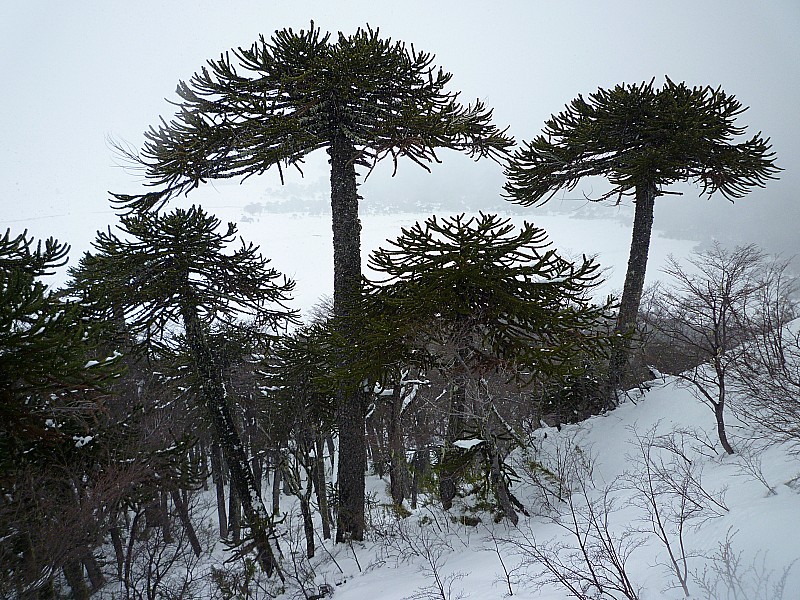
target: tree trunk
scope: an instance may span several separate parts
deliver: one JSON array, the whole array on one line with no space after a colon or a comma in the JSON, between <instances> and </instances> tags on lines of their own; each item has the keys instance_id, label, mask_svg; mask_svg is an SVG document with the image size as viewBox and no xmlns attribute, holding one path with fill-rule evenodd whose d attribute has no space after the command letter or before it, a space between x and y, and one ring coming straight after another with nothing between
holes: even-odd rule
<instances>
[{"instance_id":1,"label":"tree trunk","mask_svg":"<svg viewBox=\"0 0 800 600\"><path fill-rule=\"evenodd\" d=\"M218 443L214 442L211 447L212 478L216 489L217 508L220 538L227 538L228 534L228 530L225 493L224 484L224 474L222 462L223 462L220 448Z\"/></svg>"},{"instance_id":2,"label":"tree trunk","mask_svg":"<svg viewBox=\"0 0 800 600\"><path fill-rule=\"evenodd\" d=\"M221 450L230 470L231 478L231 486L236 488L241 501L247 523L250 528L257 553L257 559L262 569L269 577L277 569L278 576L284 579L269 539L272 528L271 519L264 506L260 491L257 487L240 437L229 409L221 370L217 367L203 329L196 307L191 298L186 298L181 310L186 332L186 337L201 385L202 392Z\"/></svg>"},{"instance_id":3,"label":"tree trunk","mask_svg":"<svg viewBox=\"0 0 800 600\"><path fill-rule=\"evenodd\" d=\"M115 524L110 529L110 534L117 564L117 575L119 579L123 579L124 551L119 527Z\"/></svg>"},{"instance_id":4,"label":"tree trunk","mask_svg":"<svg viewBox=\"0 0 800 600\"><path fill-rule=\"evenodd\" d=\"M717 402L713 402L713 405L719 438L722 445L727 454L733 455L735 452L728 439L724 419L724 411L726 399L726 389L725 370L720 362L718 354L714 361L717 376L718 388Z\"/></svg>"},{"instance_id":5,"label":"tree trunk","mask_svg":"<svg viewBox=\"0 0 800 600\"><path fill-rule=\"evenodd\" d=\"M430 467L430 463L429 450L426 448L415 450L412 462L412 478L410 496L411 509L414 510L417 508L417 501L421 480L429 475Z\"/></svg>"},{"instance_id":6,"label":"tree trunk","mask_svg":"<svg viewBox=\"0 0 800 600\"><path fill-rule=\"evenodd\" d=\"M85 547L81 553L81 560L88 576L91 587L91 593L93 594L103 588L106 582L104 574L93 553L88 547Z\"/></svg>"},{"instance_id":7,"label":"tree trunk","mask_svg":"<svg viewBox=\"0 0 800 600\"><path fill-rule=\"evenodd\" d=\"M367 443L372 460L373 468L375 475L382 479L385 474L385 453L382 442L383 437L382 433L378 429L373 418L369 418L366 423L367 429Z\"/></svg>"},{"instance_id":8,"label":"tree trunk","mask_svg":"<svg viewBox=\"0 0 800 600\"><path fill-rule=\"evenodd\" d=\"M486 450L490 464L490 476L491 484L496 496L504 517L508 518L515 527L518 523L519 517L512 505L508 487L500 466L500 457L499 450L494 442L486 438Z\"/></svg>"},{"instance_id":9,"label":"tree trunk","mask_svg":"<svg viewBox=\"0 0 800 600\"><path fill-rule=\"evenodd\" d=\"M361 272L360 239L360 222L358 216L358 199L355 166L356 152L352 144L341 132L333 136L329 150L331 169L331 200L334 260L334 315L341 318L348 314L348 306L359 295ZM364 468L366 463L365 410L363 394L359 389L359 382L348 382L350 385L341 385L337 397L337 420L339 432L339 455L338 472L339 506L337 514L337 542L363 539L365 524L364 510L365 490ZM344 335L349 338L353 336L353 332L345 331Z\"/></svg>"},{"instance_id":10,"label":"tree trunk","mask_svg":"<svg viewBox=\"0 0 800 600\"><path fill-rule=\"evenodd\" d=\"M405 497L407 486L407 476L408 472L402 433L402 425L401 421L403 404L402 385L398 381L393 391L388 435L389 439L389 467L391 495L394 504L398 507L402 506Z\"/></svg>"},{"instance_id":11,"label":"tree trunk","mask_svg":"<svg viewBox=\"0 0 800 600\"><path fill-rule=\"evenodd\" d=\"M273 474L272 497L272 514L276 515L280 514L280 504L281 488L283 484L282 470L282 466L281 464L282 458L279 451L274 451L273 458Z\"/></svg>"},{"instance_id":12,"label":"tree trunk","mask_svg":"<svg viewBox=\"0 0 800 600\"><path fill-rule=\"evenodd\" d=\"M724 420L724 403L714 403L714 411L716 420L718 435L722 446L726 453L732 456L735 452L728 440Z\"/></svg>"},{"instance_id":13,"label":"tree trunk","mask_svg":"<svg viewBox=\"0 0 800 600\"><path fill-rule=\"evenodd\" d=\"M178 515L191 546L195 556L200 557L202 553L202 547L198 538L190 516L187 503L183 499L179 490L173 489L170 493Z\"/></svg>"},{"instance_id":14,"label":"tree trunk","mask_svg":"<svg viewBox=\"0 0 800 600\"><path fill-rule=\"evenodd\" d=\"M631 247L624 286L615 328L616 336L629 336L635 332L639 308L644 285L654 213L654 207L657 189L653 183L637 185L636 192L636 202ZM617 405L616 394L626 372L629 360L629 341L624 338L616 337L612 346L607 391L607 409Z\"/></svg>"},{"instance_id":15,"label":"tree trunk","mask_svg":"<svg viewBox=\"0 0 800 600\"><path fill-rule=\"evenodd\" d=\"M323 532L323 539L331 539L330 514L327 498L326 480L324 454L324 442L322 434L315 435L315 447L316 453L314 471L314 480L319 510L321 516Z\"/></svg>"},{"instance_id":16,"label":"tree trunk","mask_svg":"<svg viewBox=\"0 0 800 600\"><path fill-rule=\"evenodd\" d=\"M309 501L310 493L306 494L298 494L303 522L304 535L306 540L306 555L309 559L314 557L315 553L314 528L311 510L311 506Z\"/></svg>"},{"instance_id":17,"label":"tree trunk","mask_svg":"<svg viewBox=\"0 0 800 600\"><path fill-rule=\"evenodd\" d=\"M241 538L241 504L237 490L235 486L231 486L229 494L228 525L229 534L234 542L239 542Z\"/></svg>"},{"instance_id":18,"label":"tree trunk","mask_svg":"<svg viewBox=\"0 0 800 600\"><path fill-rule=\"evenodd\" d=\"M455 453L452 445L458 438L462 431L463 423L462 417L464 413L466 400L465 395L465 390L463 379L454 385L452 389L450 410L444 445L439 466L439 488L443 509L449 510L456 495L458 475L457 471L451 462Z\"/></svg>"},{"instance_id":19,"label":"tree trunk","mask_svg":"<svg viewBox=\"0 0 800 600\"><path fill-rule=\"evenodd\" d=\"M67 561L62 568L63 573L67 582L71 589L71 597L75 600L89 600L90 595L90 591L84 579L82 564L79 559L74 558Z\"/></svg>"}]
</instances>

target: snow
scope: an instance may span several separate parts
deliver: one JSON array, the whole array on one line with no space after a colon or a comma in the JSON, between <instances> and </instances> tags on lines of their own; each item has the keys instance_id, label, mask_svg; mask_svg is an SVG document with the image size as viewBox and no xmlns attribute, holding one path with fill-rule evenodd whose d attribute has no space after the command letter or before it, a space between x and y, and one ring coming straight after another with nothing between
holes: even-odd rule
<instances>
[{"instance_id":1,"label":"snow","mask_svg":"<svg viewBox=\"0 0 800 600\"><path fill-rule=\"evenodd\" d=\"M89 435L85 436L73 436L73 441L75 441L75 447L80 448L86 445L91 442L94 438L94 436Z\"/></svg>"},{"instance_id":2,"label":"snow","mask_svg":"<svg viewBox=\"0 0 800 600\"><path fill-rule=\"evenodd\" d=\"M695 476L700 490L719 505L703 499L696 491L693 497L706 508L688 521L684 533L689 574L710 578L714 558L727 543L740 561L736 577L745 590L741 600L778 600L782 598L758 589L759 579L776 583L785 568L790 568L782 600L800 598L800 464L789 448L760 439L748 424L728 415L731 441L740 454L729 456L722 451L716 438L714 414L674 378L666 375L633 394L616 409L574 425L539 429L531 434L528 447L509 458L522 479L511 488L530 513L515 527L473 507L472 498L458 498L449 513L443 512L433 498L424 499L406 519L397 519L388 494L388 481L370 475L367 480L369 530L365 541L337 545L317 537L317 554L304 568L311 570L311 579L303 584L307 592L327 583L333 586L335 600L402 600L410 598L442 598L435 589L437 576L449 593L445 598L493 599L507 597L510 589L519 600L566 600L571 597L564 588L542 580L541 566L524 555L526 544L575 545L575 540L563 526L570 523L570 504L581 519L588 504L597 507L608 490L614 506L608 513L608 530L617 540L625 538L634 545L625 567L642 600L678 600L686 597L671 574L666 546L648 529L647 514L635 489L642 484L640 441L676 439L688 460L661 452L660 459L681 463ZM526 474L533 459L557 472L559 457L575 457L577 470L562 469L565 483L573 489L572 502L551 497L545 504L542 489ZM304 544L298 510L293 498L282 497L281 547L286 560L297 560ZM220 544L197 565L198 573L222 566L228 554ZM705 595L691 576L688 583L692 599L731 599L719 588L716 596ZM286 599L303 597L288 562ZM575 476L582 464L592 477L583 494ZM458 447L470 448L482 440L457 440ZM675 529L667 527L673 550L678 547ZM463 515L480 519L478 525L464 525ZM664 516L675 503L664 502Z\"/></svg>"},{"instance_id":3,"label":"snow","mask_svg":"<svg viewBox=\"0 0 800 600\"><path fill-rule=\"evenodd\" d=\"M593 486L584 499L578 492L573 505L598 501L607 487L613 488L614 508L609 514L609 530L616 535L630 535L636 543L625 568L634 585L641 588L638 598L677 600L685 597L668 570L666 546L646 530L645 514L629 482L636 482L638 441L651 436L661 440L678 434L703 491L722 503L689 520L684 536L689 572L699 577L716 564L712 558L728 540L734 553L740 553L739 582L745 587L748 600L774 600L774 596L758 589L758 576L775 584L785 568L790 568L783 599L796 599L800 588L800 465L787 447L773 444L754 449L750 441L755 432L729 415L734 443L742 455L724 455L715 439L715 424L712 412L671 376L651 382L649 390L635 393L616 410L575 425L537 430L531 450L540 460L568 448L592 461ZM388 509L372 509L371 520L382 533L352 547L328 545L339 567L322 551L314 561L317 582L336 582L336 600L399 600L412 597L441 597L427 594L436 581L429 558L433 557L437 575L452 584L452 598L498 598L508 596L509 584L515 598L564 600L570 597L564 589L535 580L536 566L521 561L519 550L527 540L565 544L575 543L555 521L568 509L568 502L556 503L555 512L543 510L540 492L526 480L511 488L533 515L521 518L519 528L493 521L490 514L470 512L468 499L446 515L434 504L422 506L401 522L388 516ZM389 504L385 482L373 477L368 482L368 492L375 496L379 507ZM766 486L746 468L748 450L757 452ZM483 521L474 528L452 521L461 514L476 514ZM690 575L688 585L693 598L707 598ZM481 440L457 440L456 446L469 448ZM518 470L530 452L514 456ZM386 532L392 532L395 541L387 542Z\"/></svg>"},{"instance_id":4,"label":"snow","mask_svg":"<svg viewBox=\"0 0 800 600\"><path fill-rule=\"evenodd\" d=\"M485 441L481 439L461 439L453 442L453 445L459 448L467 450L471 449L479 445Z\"/></svg>"}]
</instances>

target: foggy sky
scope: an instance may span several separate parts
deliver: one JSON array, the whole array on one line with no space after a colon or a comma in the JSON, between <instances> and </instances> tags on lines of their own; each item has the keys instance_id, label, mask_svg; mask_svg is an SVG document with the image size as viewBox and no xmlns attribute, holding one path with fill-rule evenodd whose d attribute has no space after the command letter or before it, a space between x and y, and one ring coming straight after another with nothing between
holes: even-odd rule
<instances>
[{"instance_id":1,"label":"foggy sky","mask_svg":"<svg viewBox=\"0 0 800 600\"><path fill-rule=\"evenodd\" d=\"M655 226L673 236L704 240L715 237L729 243L757 242L771 251L798 254L800 131L797 103L800 84L800 3L795 0L760 2L737 0L646 2L640 1L525 1L508 2L419 0L221 2L208 0L53 2L6 2L0 10L0 71L3 89L0 116L0 230L28 228L36 236L54 235L84 250L95 230L116 222L106 192L137 193L141 188L141 175L121 169L107 143L108 135L140 148L146 128L172 116L175 85L227 49L247 45L284 27L307 28L311 19L324 30L352 33L367 22L384 35L436 54L436 63L454 74L450 89L461 90L464 103L479 98L494 108L495 122L521 141L537 135L546 119L577 95L620 84L669 78L692 85L720 86L751 108L739 118L750 136L760 131L771 139L781 177L732 205L722 197L701 200L691 186L682 197L667 196L657 200ZM389 164L379 168L361 188L366 207L407 197L426 203L438 200L466 203L475 209L496 204L504 181L500 167L442 151L443 163L428 174L407 161L393 180ZM305 179L290 176L290 186L281 189L276 172L252 180L242 187L219 182L188 198L208 206L266 202L294 192L329 193L324 152L308 163ZM547 207L587 215L598 210L581 199L595 191L590 182ZM629 208L606 208L626 219ZM529 209L534 223L537 209Z\"/></svg>"}]
</instances>

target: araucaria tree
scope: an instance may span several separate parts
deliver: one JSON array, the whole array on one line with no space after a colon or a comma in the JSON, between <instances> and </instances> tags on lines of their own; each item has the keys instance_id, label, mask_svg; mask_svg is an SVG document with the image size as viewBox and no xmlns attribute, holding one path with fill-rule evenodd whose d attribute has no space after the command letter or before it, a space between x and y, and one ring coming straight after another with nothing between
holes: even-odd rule
<instances>
[{"instance_id":1,"label":"araucaria tree","mask_svg":"<svg viewBox=\"0 0 800 600\"><path fill-rule=\"evenodd\" d=\"M573 190L584 176L604 176L612 188L596 200L621 199L625 196L634 196L635 212L630 256L616 326L617 333L628 336L634 332L643 288L656 198L671 193L667 187L677 182L690 182L699 185L702 194L710 196L717 192L732 201L743 196L753 187L761 187L778 172L768 140L759 134L737 143L734 138L745 134L745 128L736 124L736 118L747 109L733 96L712 87L689 87L684 83L677 84L668 79L661 89L655 88L653 82L631 85L619 85L610 90L600 89L585 99L579 96L546 122L543 133L516 151L507 169L506 191L512 201L525 205L544 204L562 189ZM609 402L626 366L628 353L625 344L619 343L610 362Z\"/></svg>"},{"instance_id":2,"label":"araucaria tree","mask_svg":"<svg viewBox=\"0 0 800 600\"><path fill-rule=\"evenodd\" d=\"M102 532L115 508L130 492L118 479L108 485L116 466L105 406L111 381L119 374L119 360L104 349L101 341L108 328L104 322L92 320L82 304L49 289L40 279L65 264L69 247L52 239L37 243L25 233L14 236L9 231L0 237L0 499L0 597L53 597L53 581L62 570L75 598L88 598L90 591L83 580L83 564L94 574L102 573L92 553L101 544ZM92 580L93 589L103 584L102 574Z\"/></svg>"},{"instance_id":3,"label":"araucaria tree","mask_svg":"<svg viewBox=\"0 0 800 600\"><path fill-rule=\"evenodd\" d=\"M440 490L444 507L449 508L456 492L457 473L447 467L461 451L453 444L469 430L468 437L479 440L503 515L515 522L517 517L508 487L498 440L515 434L499 412L485 386L489 374L500 372L521 384L562 379L582 371L585 366L574 359L578 356L597 359L603 355L607 336L603 325L609 306L592 304L590 294L599 282L599 265L588 257L573 263L556 254L544 231L526 222L518 231L508 219L483 214L478 217L431 218L402 231L401 237L370 255L370 265L385 281L371 284L362 304L362 335L356 352L361 352L366 380L376 380L382 372L393 372L399 360L439 371L450 384L450 410L440 469Z\"/></svg>"},{"instance_id":4,"label":"araucaria tree","mask_svg":"<svg viewBox=\"0 0 800 600\"><path fill-rule=\"evenodd\" d=\"M240 498L260 563L265 571L270 574L279 566L270 541L271 518L265 508L231 411L220 357L215 355L209 336L217 327L244 328L242 321L249 318L269 331L279 330L295 320L295 313L284 306L294 285L274 270L252 244L244 244L232 253L225 252L235 239L236 227L230 223L225 233L218 232L219 220L192 206L189 210L178 209L166 215L148 213L123 217L121 228L126 237L121 238L109 232L100 232L94 245L98 252L83 256L78 269L73 271L76 290L82 290L98 308L123 314L130 334L146 343L175 345L176 328L182 328L205 408L231 473L232 484Z\"/></svg>"},{"instance_id":5,"label":"araucaria tree","mask_svg":"<svg viewBox=\"0 0 800 600\"><path fill-rule=\"evenodd\" d=\"M131 158L143 166L149 183L159 189L139 196L117 195L117 200L130 208L149 209L208 180L222 178L246 178L276 167L283 178L283 168L300 165L307 154L325 147L330 158L334 267L334 311L341 316L347 312L347 299L359 291L361 268L356 166L372 167L383 158L408 158L424 168L437 161L436 148L456 149L476 158L489 157L497 160L505 156L514 140L491 124L491 112L480 101L463 107L458 101L458 94L444 90L452 75L434 67L431 55L379 37L378 31L367 27L350 36L323 34L312 25L309 31L281 30L268 40L263 37L249 48L240 48L211 61L178 89L180 111L173 120L149 131L142 154ZM364 526L365 409L362 398L340 393L338 412L340 446L345 449L339 462L339 499L337 541L362 538Z\"/></svg>"}]
</instances>

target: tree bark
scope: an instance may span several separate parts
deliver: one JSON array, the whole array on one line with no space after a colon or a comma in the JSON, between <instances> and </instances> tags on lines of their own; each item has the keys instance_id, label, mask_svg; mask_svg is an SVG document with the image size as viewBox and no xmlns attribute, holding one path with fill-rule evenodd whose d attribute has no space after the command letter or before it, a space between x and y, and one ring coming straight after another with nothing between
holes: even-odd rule
<instances>
[{"instance_id":1,"label":"tree bark","mask_svg":"<svg viewBox=\"0 0 800 600\"><path fill-rule=\"evenodd\" d=\"M515 527L518 523L519 517L512 504L510 497L509 490L503 475L500 465L501 464L499 449L493 441L486 439L486 450L490 465L490 480L504 517L508 518Z\"/></svg>"},{"instance_id":2,"label":"tree bark","mask_svg":"<svg viewBox=\"0 0 800 600\"><path fill-rule=\"evenodd\" d=\"M195 556L200 557L202 553L202 548L189 514L188 506L182 497L179 490L173 489L170 493L178 515L191 546Z\"/></svg>"},{"instance_id":3,"label":"tree bark","mask_svg":"<svg viewBox=\"0 0 800 600\"><path fill-rule=\"evenodd\" d=\"M334 314L338 317L347 317L350 303L359 295L361 272L360 239L361 226L358 216L358 199L355 166L357 154L353 144L340 132L333 136L329 150L331 169L331 198L334 264ZM339 505L337 515L336 543L363 539L365 524L364 508L365 494L364 468L366 463L365 410L363 394L359 389L359 382L348 382L350 385L341 385L337 397L337 420L339 432L339 452L338 475ZM353 332L343 331L345 338L353 338Z\"/></svg>"},{"instance_id":4,"label":"tree bark","mask_svg":"<svg viewBox=\"0 0 800 600\"><path fill-rule=\"evenodd\" d=\"M91 585L91 593L93 594L103 588L106 582L105 577L99 564L92 551L87 546L82 553L81 560L85 569Z\"/></svg>"},{"instance_id":5,"label":"tree bark","mask_svg":"<svg viewBox=\"0 0 800 600\"><path fill-rule=\"evenodd\" d=\"M74 558L69 560L63 565L62 570L65 578L71 589L71 597L75 600L89 600L91 592L86 584L83 573L82 563L79 559Z\"/></svg>"},{"instance_id":6,"label":"tree bark","mask_svg":"<svg viewBox=\"0 0 800 600\"><path fill-rule=\"evenodd\" d=\"M415 450L412 462L412 478L410 494L410 499L411 509L414 510L417 508L417 501L419 490L421 480L428 476L430 469L429 450L426 448Z\"/></svg>"},{"instance_id":7,"label":"tree bark","mask_svg":"<svg viewBox=\"0 0 800 600\"><path fill-rule=\"evenodd\" d=\"M717 401L712 403L714 408L715 418L717 426L718 436L723 447L727 454L732 455L736 453L729 441L727 436L724 418L724 411L726 400L726 389L725 368L721 363L718 355L714 360L715 369L717 376L718 388Z\"/></svg>"},{"instance_id":8,"label":"tree bark","mask_svg":"<svg viewBox=\"0 0 800 600\"><path fill-rule=\"evenodd\" d=\"M314 466L314 480L319 510L321 516L323 532L323 539L331 539L330 514L327 497L325 466L324 455L324 440L321 434L315 435L315 448L316 454Z\"/></svg>"},{"instance_id":9,"label":"tree bark","mask_svg":"<svg viewBox=\"0 0 800 600\"><path fill-rule=\"evenodd\" d=\"M260 491L257 487L240 437L229 409L221 370L216 365L198 314L196 305L187 297L181 309L188 344L201 384L202 393L222 452L230 470L231 478L231 486L237 489L247 523L250 528L257 553L257 559L262 569L270 576L277 570L278 575L283 579L276 557L269 540L271 529L271 519L264 506Z\"/></svg>"},{"instance_id":10,"label":"tree bark","mask_svg":"<svg viewBox=\"0 0 800 600\"><path fill-rule=\"evenodd\" d=\"M457 453L452 445L458 438L462 431L463 425L463 416L466 404L465 389L463 378L453 386L451 398L450 412L448 416L448 423L442 455L439 467L439 489L443 510L449 510L456 495L458 476L457 470L451 463L453 457Z\"/></svg>"},{"instance_id":11,"label":"tree bark","mask_svg":"<svg viewBox=\"0 0 800 600\"><path fill-rule=\"evenodd\" d=\"M228 524L229 535L233 541L238 543L241 538L241 504L237 490L235 486L231 486L229 495Z\"/></svg>"},{"instance_id":12,"label":"tree bark","mask_svg":"<svg viewBox=\"0 0 800 600\"><path fill-rule=\"evenodd\" d=\"M282 471L282 467L281 463L282 459L280 452L276 450L273 454L273 473L272 496L272 514L276 515L280 514L280 499L283 482Z\"/></svg>"},{"instance_id":13,"label":"tree bark","mask_svg":"<svg viewBox=\"0 0 800 600\"><path fill-rule=\"evenodd\" d=\"M629 340L618 336L629 336L635 332L639 308L643 291L654 215L654 207L657 191L655 184L647 183L636 186L636 203L630 253L624 286L615 328L616 337L612 346L607 391L607 408L611 408L617 404L616 397L617 391L626 373L630 354Z\"/></svg>"},{"instance_id":14,"label":"tree bark","mask_svg":"<svg viewBox=\"0 0 800 600\"><path fill-rule=\"evenodd\" d=\"M109 529L117 565L117 575L119 579L123 579L124 551L120 531L118 526L116 523Z\"/></svg>"},{"instance_id":15,"label":"tree bark","mask_svg":"<svg viewBox=\"0 0 800 600\"><path fill-rule=\"evenodd\" d=\"M228 534L228 528L225 496L223 462L220 448L218 443L214 442L211 447L212 478L216 489L217 509L220 537L227 538Z\"/></svg>"},{"instance_id":16,"label":"tree bark","mask_svg":"<svg viewBox=\"0 0 800 600\"><path fill-rule=\"evenodd\" d=\"M402 385L398 380L393 391L391 403L391 413L388 426L389 448L389 464L390 486L393 503L398 507L402 506L407 490L408 471L402 432L402 414L403 402Z\"/></svg>"}]
</instances>

